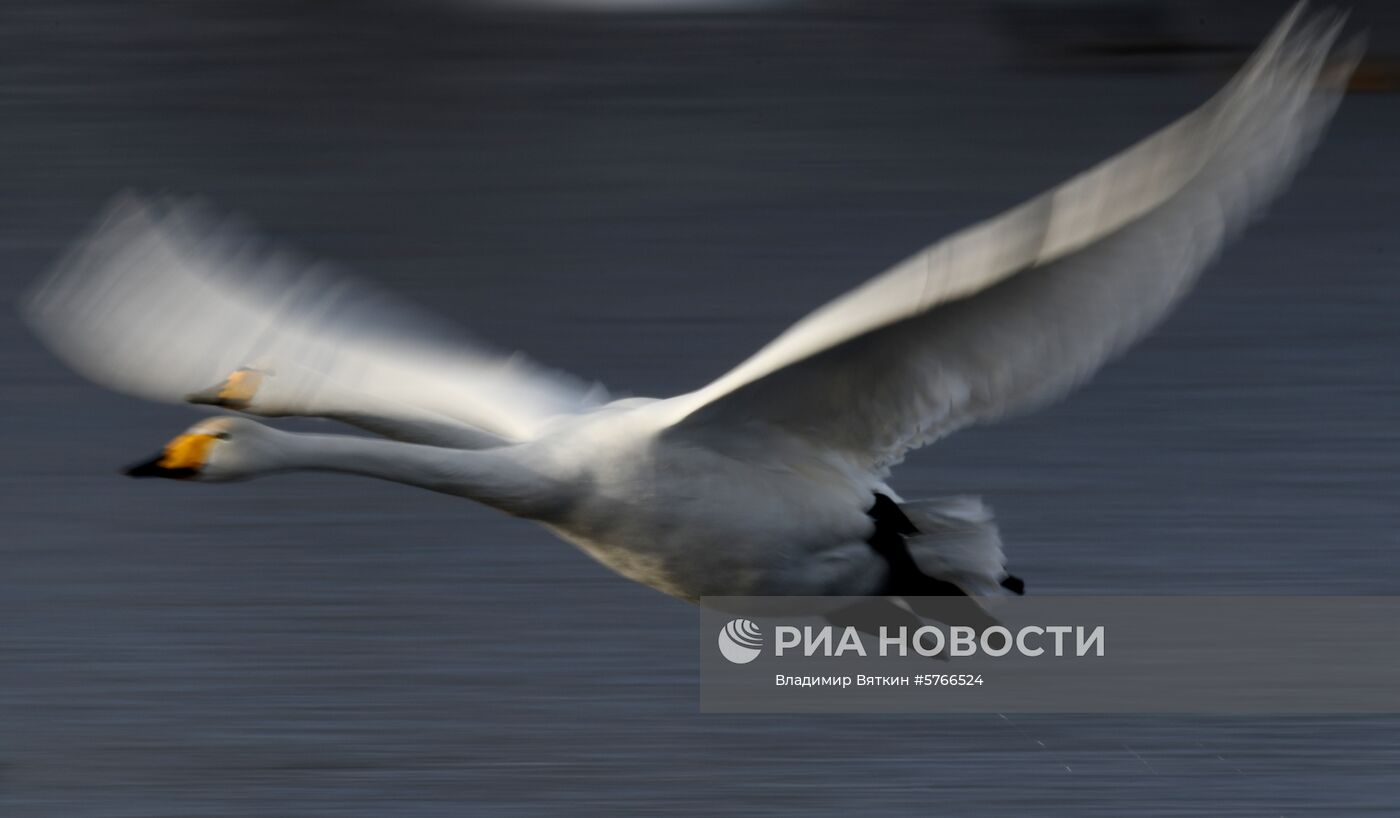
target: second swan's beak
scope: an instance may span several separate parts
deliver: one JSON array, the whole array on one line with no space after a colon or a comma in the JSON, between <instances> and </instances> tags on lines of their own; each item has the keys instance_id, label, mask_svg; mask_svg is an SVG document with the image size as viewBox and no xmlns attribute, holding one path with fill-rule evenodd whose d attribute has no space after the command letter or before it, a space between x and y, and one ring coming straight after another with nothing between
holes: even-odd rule
<instances>
[{"instance_id":1,"label":"second swan's beak","mask_svg":"<svg viewBox=\"0 0 1400 818\"><path fill-rule=\"evenodd\" d=\"M150 460L133 465L123 471L127 476L140 478L157 477L176 479L187 479L197 476L207 461L209 453L218 438L215 434L187 433L176 438L166 445L162 452Z\"/></svg>"},{"instance_id":2,"label":"second swan's beak","mask_svg":"<svg viewBox=\"0 0 1400 818\"><path fill-rule=\"evenodd\" d=\"M249 406L262 383L265 373L261 368L243 367L233 372L222 382L216 386L187 395L186 400L191 403L218 406L240 410L245 409Z\"/></svg>"}]
</instances>

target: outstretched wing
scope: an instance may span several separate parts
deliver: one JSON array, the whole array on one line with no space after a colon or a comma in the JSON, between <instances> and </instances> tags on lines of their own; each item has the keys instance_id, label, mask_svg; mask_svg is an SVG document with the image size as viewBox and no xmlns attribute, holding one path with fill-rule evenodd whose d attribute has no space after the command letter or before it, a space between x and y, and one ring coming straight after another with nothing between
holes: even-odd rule
<instances>
[{"instance_id":1,"label":"outstretched wing","mask_svg":"<svg viewBox=\"0 0 1400 818\"><path fill-rule=\"evenodd\" d=\"M1328 123L1359 53L1359 44L1332 51L1341 23L1333 16L1318 16L1300 25L1296 8L1226 88L1204 106L1138 145L1004 215L954 235L807 316L740 366L699 391L670 400L666 408L675 424L668 434L724 430L777 431L802 438L879 473L909 451L964 426L1037 407L1076 386L1155 325L1181 297L1224 242L1283 187Z\"/></svg>"},{"instance_id":2,"label":"outstretched wing","mask_svg":"<svg viewBox=\"0 0 1400 818\"><path fill-rule=\"evenodd\" d=\"M37 333L58 356L85 377L112 389L155 400L176 402L220 382L237 368L265 361L278 368L278 380L305 378L310 392L329 382L345 392L426 410L511 440L531 439L550 417L592 409L607 399L602 389L534 365L518 355L501 354L463 340L431 318L367 286L344 279L271 248L231 222L212 219L192 204L149 201L126 195L111 205L96 225L32 292L26 314Z\"/></svg>"}]
</instances>

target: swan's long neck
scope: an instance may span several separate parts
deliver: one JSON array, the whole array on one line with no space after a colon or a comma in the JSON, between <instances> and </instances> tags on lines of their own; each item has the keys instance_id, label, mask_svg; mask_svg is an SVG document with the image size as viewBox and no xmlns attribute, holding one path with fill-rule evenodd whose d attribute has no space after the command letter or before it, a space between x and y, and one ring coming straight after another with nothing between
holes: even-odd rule
<instances>
[{"instance_id":1,"label":"swan's long neck","mask_svg":"<svg viewBox=\"0 0 1400 818\"><path fill-rule=\"evenodd\" d=\"M321 387L302 401L298 409L290 413L322 417L347 423L396 440L460 449L481 449L506 445L507 441L491 433L459 423L430 411L341 388L324 382Z\"/></svg>"},{"instance_id":2,"label":"swan's long neck","mask_svg":"<svg viewBox=\"0 0 1400 818\"><path fill-rule=\"evenodd\" d=\"M571 503L571 486L568 481L545 474L527 453L528 447L518 445L478 451L448 449L386 440L335 435L283 433L279 441L279 470L304 470L337 472L370 476L472 499L519 516L548 520Z\"/></svg>"}]
</instances>

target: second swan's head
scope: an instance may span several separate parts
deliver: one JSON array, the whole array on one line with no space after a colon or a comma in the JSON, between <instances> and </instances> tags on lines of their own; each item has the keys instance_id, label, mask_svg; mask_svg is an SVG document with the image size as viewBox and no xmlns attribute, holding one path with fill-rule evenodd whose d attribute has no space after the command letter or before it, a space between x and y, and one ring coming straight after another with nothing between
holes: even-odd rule
<instances>
[{"instance_id":1,"label":"second swan's head","mask_svg":"<svg viewBox=\"0 0 1400 818\"><path fill-rule=\"evenodd\" d=\"M272 437L277 433L270 428L246 419L231 417L216 417L199 422L166 444L160 453L150 459L127 468L124 473L132 477L155 477L213 482L244 479L272 469L276 461L277 449Z\"/></svg>"}]
</instances>

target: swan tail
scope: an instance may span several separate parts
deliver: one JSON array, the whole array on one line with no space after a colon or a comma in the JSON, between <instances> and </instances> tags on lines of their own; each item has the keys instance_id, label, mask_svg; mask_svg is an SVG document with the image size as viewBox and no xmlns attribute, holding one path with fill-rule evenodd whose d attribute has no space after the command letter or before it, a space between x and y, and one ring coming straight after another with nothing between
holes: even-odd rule
<instances>
[{"instance_id":1,"label":"swan tail","mask_svg":"<svg viewBox=\"0 0 1400 818\"><path fill-rule=\"evenodd\" d=\"M976 496L954 496L900 503L899 508L919 532L906 539L909 552L923 573L955 584L971 596L994 596L1024 592L1024 582L1007 572L1001 540L991 509Z\"/></svg>"}]
</instances>

